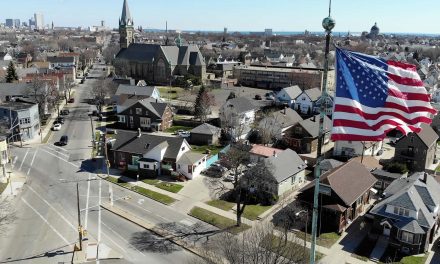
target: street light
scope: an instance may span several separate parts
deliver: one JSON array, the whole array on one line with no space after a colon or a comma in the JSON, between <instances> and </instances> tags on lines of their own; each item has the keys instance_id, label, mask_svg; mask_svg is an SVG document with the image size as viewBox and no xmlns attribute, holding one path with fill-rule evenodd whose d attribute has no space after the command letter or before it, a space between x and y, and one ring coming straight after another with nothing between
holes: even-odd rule
<instances>
[{"instance_id":1,"label":"street light","mask_svg":"<svg viewBox=\"0 0 440 264\"><path fill-rule=\"evenodd\" d=\"M299 217L302 213L306 213L305 231L304 234L304 253L303 251L304 256L303 258L305 261L306 257L306 249L307 251L306 242L307 234L308 218L308 210L306 209L300 211L295 213L295 217Z\"/></svg>"},{"instance_id":2,"label":"street light","mask_svg":"<svg viewBox=\"0 0 440 264\"><path fill-rule=\"evenodd\" d=\"M11 195L13 195L13 191L12 184L11 175L12 171L8 171L9 177L9 183L11 191Z\"/></svg>"}]
</instances>

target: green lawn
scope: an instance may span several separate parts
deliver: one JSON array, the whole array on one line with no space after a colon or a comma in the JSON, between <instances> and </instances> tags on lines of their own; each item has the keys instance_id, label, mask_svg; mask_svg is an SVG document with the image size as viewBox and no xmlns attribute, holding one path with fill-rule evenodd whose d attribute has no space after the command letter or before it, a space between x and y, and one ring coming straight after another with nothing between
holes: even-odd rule
<instances>
[{"instance_id":1,"label":"green lawn","mask_svg":"<svg viewBox=\"0 0 440 264\"><path fill-rule=\"evenodd\" d=\"M174 193L178 193L184 186L179 184L175 184L166 182L160 182L154 185L154 186L167 191Z\"/></svg>"},{"instance_id":2,"label":"green lawn","mask_svg":"<svg viewBox=\"0 0 440 264\"><path fill-rule=\"evenodd\" d=\"M169 196L159 193L140 187L133 185L129 183L123 182L120 180L116 178L109 176L104 179L111 182L139 193L147 197L162 203L168 205L176 201L175 199Z\"/></svg>"},{"instance_id":3,"label":"green lawn","mask_svg":"<svg viewBox=\"0 0 440 264\"><path fill-rule=\"evenodd\" d=\"M158 89L162 98L171 99L175 99L179 98L184 89L180 87L170 87L167 86L163 87L159 87Z\"/></svg>"},{"instance_id":4,"label":"green lawn","mask_svg":"<svg viewBox=\"0 0 440 264\"><path fill-rule=\"evenodd\" d=\"M206 202L206 204L223 210L228 211L232 209L234 205L234 203L229 202L221 200L213 200Z\"/></svg>"},{"instance_id":5,"label":"green lawn","mask_svg":"<svg viewBox=\"0 0 440 264\"><path fill-rule=\"evenodd\" d=\"M440 172L440 165L438 165L435 170L436 172Z\"/></svg>"},{"instance_id":6,"label":"green lawn","mask_svg":"<svg viewBox=\"0 0 440 264\"><path fill-rule=\"evenodd\" d=\"M245 209L242 216L250 220L257 220L257 217L263 213L267 210L271 208L273 206L250 205L246 205Z\"/></svg>"},{"instance_id":7,"label":"green lawn","mask_svg":"<svg viewBox=\"0 0 440 264\"><path fill-rule=\"evenodd\" d=\"M413 256L409 256L402 258L399 264L424 264L428 256L426 253L425 255L421 257Z\"/></svg>"},{"instance_id":8,"label":"green lawn","mask_svg":"<svg viewBox=\"0 0 440 264\"><path fill-rule=\"evenodd\" d=\"M7 183L0 183L0 193L1 195L7 186Z\"/></svg>"},{"instance_id":9,"label":"green lawn","mask_svg":"<svg viewBox=\"0 0 440 264\"><path fill-rule=\"evenodd\" d=\"M330 248L340 237L341 236L336 233L332 232L333 233L322 233L317 239L317 244L325 247ZM298 237L301 239L305 238L304 237L304 232L302 231L293 231L296 235ZM308 231L306 238L309 243L311 240L311 236L309 232Z\"/></svg>"},{"instance_id":10,"label":"green lawn","mask_svg":"<svg viewBox=\"0 0 440 264\"><path fill-rule=\"evenodd\" d=\"M219 153L224 147L223 146L207 145L201 146L191 145L192 151L199 153L205 154L207 149L209 149L211 154L211 155L215 155Z\"/></svg>"},{"instance_id":11,"label":"green lawn","mask_svg":"<svg viewBox=\"0 0 440 264\"><path fill-rule=\"evenodd\" d=\"M160 180L154 179L145 179L141 181L145 183L147 184L154 185L155 185L160 182Z\"/></svg>"},{"instance_id":12,"label":"green lawn","mask_svg":"<svg viewBox=\"0 0 440 264\"><path fill-rule=\"evenodd\" d=\"M194 129L192 127L180 126L173 126L165 130L165 132L172 133L174 133L178 131L178 130L182 130L187 131Z\"/></svg>"},{"instance_id":13,"label":"green lawn","mask_svg":"<svg viewBox=\"0 0 440 264\"><path fill-rule=\"evenodd\" d=\"M227 229L228 232L235 234L239 233L248 229L250 226L243 224L239 227L236 226L236 221L217 214L205 209L198 207L193 207L190 212L189 215L190 215L200 220L208 223L219 228L220 229Z\"/></svg>"},{"instance_id":14,"label":"green lawn","mask_svg":"<svg viewBox=\"0 0 440 264\"><path fill-rule=\"evenodd\" d=\"M310 249L308 248L304 249L302 245L289 241L285 242L284 239L274 235L269 235L262 241L264 241L260 246L266 249L282 256L286 258L291 260L296 263L307 263L310 257ZM316 252L316 257L315 255L317 261L325 256L321 252Z\"/></svg>"}]
</instances>

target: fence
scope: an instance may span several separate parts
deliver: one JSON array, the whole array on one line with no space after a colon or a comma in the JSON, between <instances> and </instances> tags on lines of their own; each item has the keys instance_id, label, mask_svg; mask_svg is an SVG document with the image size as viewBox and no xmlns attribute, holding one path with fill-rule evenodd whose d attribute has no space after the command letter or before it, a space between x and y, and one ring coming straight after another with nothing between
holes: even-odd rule
<instances>
[{"instance_id":1,"label":"fence","mask_svg":"<svg viewBox=\"0 0 440 264\"><path fill-rule=\"evenodd\" d=\"M214 163L219 160L220 156L221 155L227 153L228 150L230 149L230 145L227 145L227 146L223 148L220 152L208 158L206 162L206 167L208 167L212 165Z\"/></svg>"}]
</instances>

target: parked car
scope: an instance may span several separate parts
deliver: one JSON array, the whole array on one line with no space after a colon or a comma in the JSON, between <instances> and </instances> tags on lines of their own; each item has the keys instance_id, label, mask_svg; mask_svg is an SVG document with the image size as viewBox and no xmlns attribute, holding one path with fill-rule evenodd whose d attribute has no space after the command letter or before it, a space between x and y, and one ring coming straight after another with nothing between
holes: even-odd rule
<instances>
[{"instance_id":1,"label":"parked car","mask_svg":"<svg viewBox=\"0 0 440 264\"><path fill-rule=\"evenodd\" d=\"M68 103L74 103L75 102L74 98L70 98L68 101Z\"/></svg>"},{"instance_id":2,"label":"parked car","mask_svg":"<svg viewBox=\"0 0 440 264\"><path fill-rule=\"evenodd\" d=\"M57 117L56 121L57 123L64 124L64 120L65 121L63 117Z\"/></svg>"},{"instance_id":3,"label":"parked car","mask_svg":"<svg viewBox=\"0 0 440 264\"><path fill-rule=\"evenodd\" d=\"M71 112L70 111L65 109L66 110L61 110L60 113L62 115L67 115Z\"/></svg>"},{"instance_id":4,"label":"parked car","mask_svg":"<svg viewBox=\"0 0 440 264\"><path fill-rule=\"evenodd\" d=\"M64 146L68 144L68 137L67 135L63 135L63 137L62 135L59 141L59 145Z\"/></svg>"},{"instance_id":5,"label":"parked car","mask_svg":"<svg viewBox=\"0 0 440 264\"><path fill-rule=\"evenodd\" d=\"M177 134L181 137L185 138L190 137L190 132L186 131L182 131L184 132L180 132Z\"/></svg>"},{"instance_id":6,"label":"parked car","mask_svg":"<svg viewBox=\"0 0 440 264\"><path fill-rule=\"evenodd\" d=\"M261 95L257 95L259 94L255 95L254 99L255 97L255 100L262 100L262 99Z\"/></svg>"},{"instance_id":7,"label":"parked car","mask_svg":"<svg viewBox=\"0 0 440 264\"><path fill-rule=\"evenodd\" d=\"M85 80L85 78L83 78L82 80L81 78L80 84L83 84Z\"/></svg>"},{"instance_id":8,"label":"parked car","mask_svg":"<svg viewBox=\"0 0 440 264\"><path fill-rule=\"evenodd\" d=\"M52 130L55 131L59 131L61 128L61 124L59 123L54 123L52 127Z\"/></svg>"}]
</instances>

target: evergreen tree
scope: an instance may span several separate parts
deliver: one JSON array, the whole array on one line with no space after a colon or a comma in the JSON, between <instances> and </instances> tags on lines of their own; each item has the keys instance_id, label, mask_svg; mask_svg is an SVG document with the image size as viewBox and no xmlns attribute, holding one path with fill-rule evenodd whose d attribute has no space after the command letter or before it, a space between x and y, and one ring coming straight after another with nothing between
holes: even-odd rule
<instances>
[{"instance_id":1,"label":"evergreen tree","mask_svg":"<svg viewBox=\"0 0 440 264\"><path fill-rule=\"evenodd\" d=\"M11 61L7 69L7 74L5 78L7 83L11 83L18 80L18 75L17 75L15 67L12 61Z\"/></svg>"}]
</instances>

